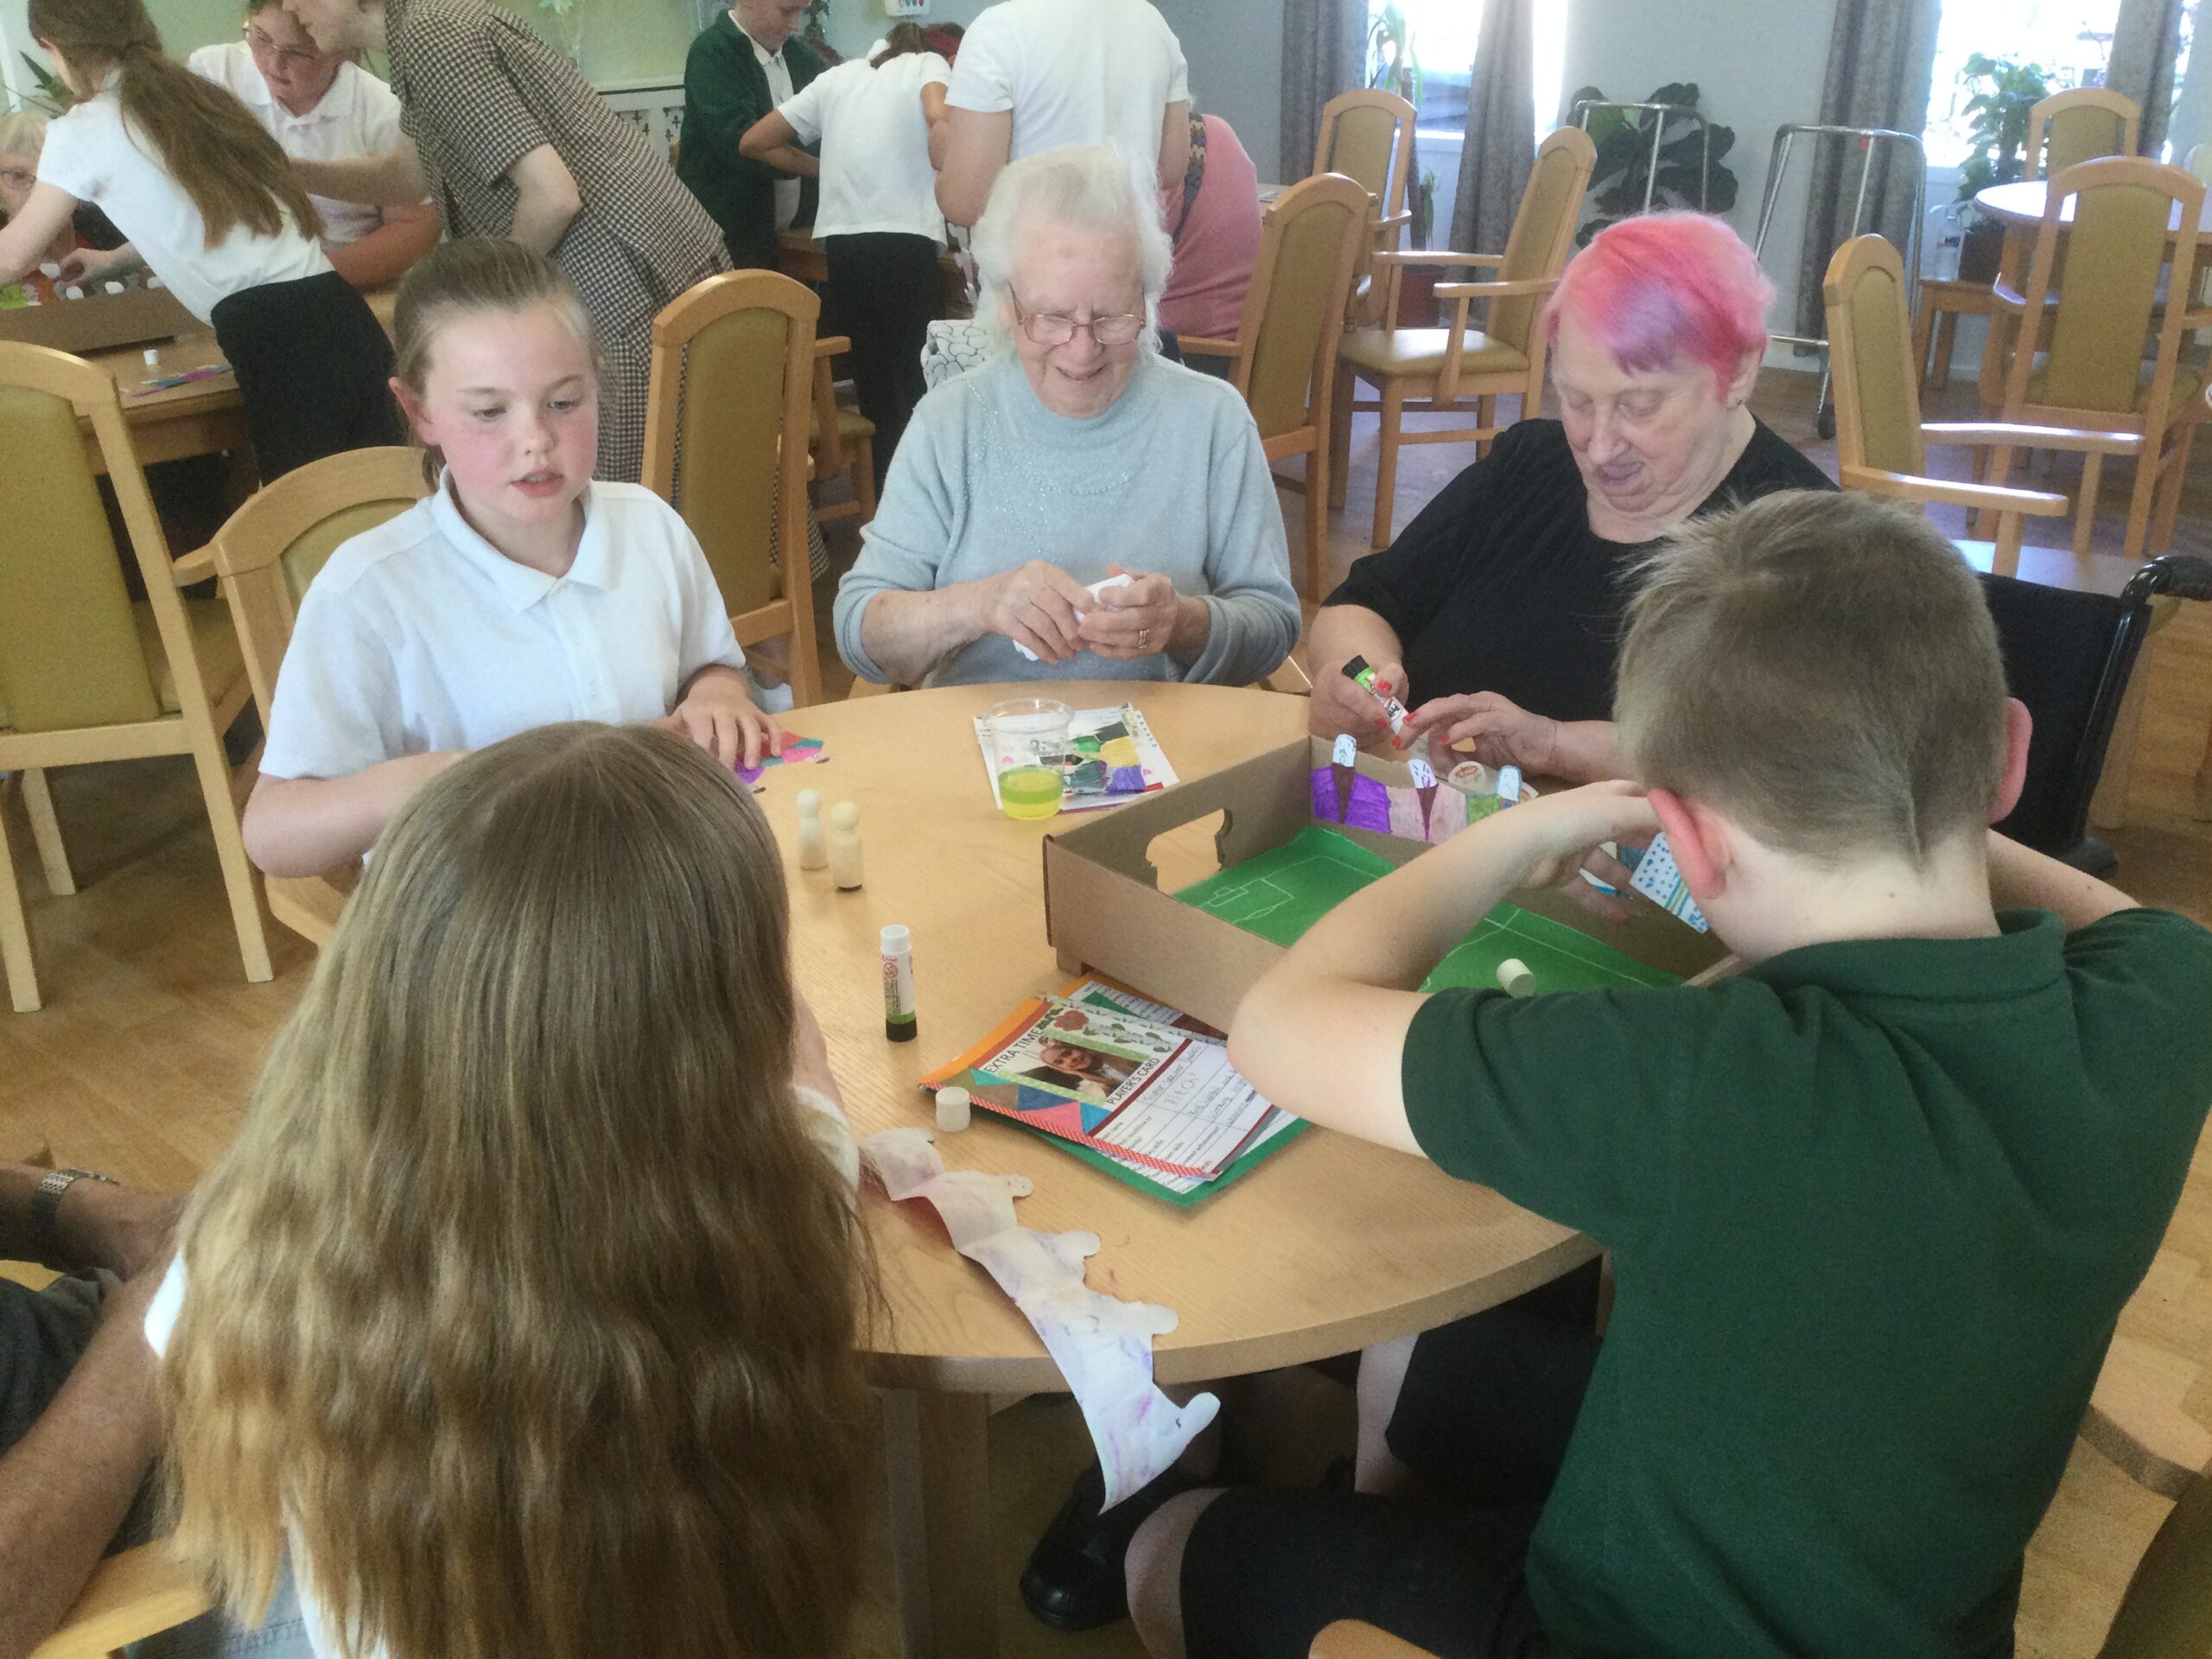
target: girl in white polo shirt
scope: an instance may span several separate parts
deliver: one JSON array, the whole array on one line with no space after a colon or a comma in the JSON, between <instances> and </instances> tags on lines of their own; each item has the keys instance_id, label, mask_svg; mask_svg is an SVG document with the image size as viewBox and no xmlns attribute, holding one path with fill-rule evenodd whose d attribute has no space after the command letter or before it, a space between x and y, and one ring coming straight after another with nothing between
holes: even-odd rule
<instances>
[{"instance_id":1,"label":"girl in white polo shirt","mask_svg":"<svg viewBox=\"0 0 2212 1659\"><path fill-rule=\"evenodd\" d=\"M930 321L942 313L943 282L937 259L946 243L929 152L931 127L945 119L945 89L951 70L913 22L901 22L870 58L849 61L824 73L751 127L741 138L741 153L795 174L817 172L817 159L795 146L820 141L820 194L814 233L825 250L826 295L836 330L851 336L855 386L861 411L876 427L872 459L879 488L914 406L926 390L919 359Z\"/></svg>"},{"instance_id":2,"label":"girl in white polo shirt","mask_svg":"<svg viewBox=\"0 0 2212 1659\"><path fill-rule=\"evenodd\" d=\"M67 264L79 278L94 283L142 258L194 315L212 324L236 376L264 481L328 453L396 441L399 429L385 387L391 346L361 296L336 275L316 240L321 220L281 149L234 97L168 59L142 0L29 0L29 29L79 101L49 126L30 199L0 234L0 283L14 281L35 264L82 200L98 204L129 240L130 249L110 256L76 254Z\"/></svg>"},{"instance_id":3,"label":"girl in white polo shirt","mask_svg":"<svg viewBox=\"0 0 2212 1659\"><path fill-rule=\"evenodd\" d=\"M260 778L244 817L246 848L270 874L311 874L364 855L401 802L464 753L540 725L574 720L658 723L686 735L728 766L781 750L779 727L756 706L723 602L698 544L675 511L642 486L593 481L600 378L588 318L572 283L543 257L507 239L467 238L443 243L411 271L397 298L398 374L392 385L424 446L437 487L423 503L339 547L305 594L276 689Z\"/></svg>"}]
</instances>

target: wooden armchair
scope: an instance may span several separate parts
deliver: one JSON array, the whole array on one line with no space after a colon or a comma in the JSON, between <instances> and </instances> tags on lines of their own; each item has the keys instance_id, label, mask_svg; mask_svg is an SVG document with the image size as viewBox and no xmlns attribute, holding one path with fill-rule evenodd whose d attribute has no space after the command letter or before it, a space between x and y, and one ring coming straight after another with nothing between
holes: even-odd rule
<instances>
[{"instance_id":1,"label":"wooden armchair","mask_svg":"<svg viewBox=\"0 0 2212 1659\"><path fill-rule=\"evenodd\" d=\"M1926 469L1927 444L1991 448L2002 445L2076 451L2099 461L2107 454L2133 455L2141 451L2143 438L2129 432L1984 423L1923 423L1902 260L1894 247L1878 235L1848 240L1837 250L1825 275L1823 289L1830 343L1840 480L1844 486L1918 504L1942 503L1993 514L1997 534L1993 548L1967 549L1969 558L2001 575L2019 575L2024 518L2066 516L2072 505L2064 494L1934 477ZM2096 580L2115 593L2134 568L2132 561L2115 560ZM2073 556L2087 561L2088 524L2085 518L2075 524Z\"/></svg>"},{"instance_id":2,"label":"wooden armchair","mask_svg":"<svg viewBox=\"0 0 2212 1659\"><path fill-rule=\"evenodd\" d=\"M1342 506L1353 411L1376 409L1382 420L1371 548L1384 548L1391 537L1399 443L1474 442L1478 453L1503 427L1491 423L1493 398L1516 395L1521 416L1533 414L1541 402L1546 346L1537 315L1564 270L1596 152L1590 138L1578 129L1566 127L1543 143L1502 255L1442 251L1376 255L1385 277L1385 312L1380 327L1347 329L1339 349L1344 370L1336 380L1332 437L1332 506ZM1435 296L1453 305L1452 321L1441 329L1398 327L1399 275L1407 265L1460 266L1495 270L1497 280L1439 284ZM1452 413L1465 409L1475 413L1474 428L1403 430L1405 413ZM1484 331L1468 329L1470 306L1478 300L1490 302ZM1378 403L1356 403L1356 385L1362 379L1380 389Z\"/></svg>"},{"instance_id":3,"label":"wooden armchair","mask_svg":"<svg viewBox=\"0 0 2212 1659\"><path fill-rule=\"evenodd\" d=\"M232 515L207 549L179 564L217 577L230 611L264 731L270 721L275 688L301 601L309 584L340 544L394 518L422 499L428 488L420 454L406 447L384 447L337 454L296 469L257 491ZM328 941L358 874L358 865L308 877L264 877L270 909L277 920L319 947Z\"/></svg>"},{"instance_id":4,"label":"wooden armchair","mask_svg":"<svg viewBox=\"0 0 2212 1659\"><path fill-rule=\"evenodd\" d=\"M2031 179L2050 176L2082 162L2109 156L2133 156L2139 147L2140 107L2127 97L2101 87L2081 87L2050 95L2034 105L2029 111L2023 156L2024 176Z\"/></svg>"},{"instance_id":5,"label":"wooden armchair","mask_svg":"<svg viewBox=\"0 0 2212 1659\"><path fill-rule=\"evenodd\" d=\"M745 270L709 278L673 301L653 321L643 480L675 506L702 544L741 647L780 640L796 706L819 702L822 692L807 543L805 483L819 301L804 285L774 271Z\"/></svg>"},{"instance_id":6,"label":"wooden armchair","mask_svg":"<svg viewBox=\"0 0 2212 1659\"><path fill-rule=\"evenodd\" d=\"M1365 226L1367 195L1354 180L1325 173L1294 185L1265 210L1261 243L1236 340L1190 336L1179 342L1185 353L1228 357L1230 381L1250 407L1269 463L1297 454L1306 458L1303 481L1276 480L1304 494L1304 564L1308 594L1318 600L1326 590L1331 413L1343 321Z\"/></svg>"},{"instance_id":7,"label":"wooden armchair","mask_svg":"<svg viewBox=\"0 0 2212 1659\"><path fill-rule=\"evenodd\" d=\"M851 494L846 501L813 506L817 523L830 523L850 517L864 526L874 517L876 496L873 457L875 425L857 410L838 404L832 359L852 350L850 338L840 335L816 340L814 349L814 375L810 427L810 480L817 486L842 473L849 480Z\"/></svg>"},{"instance_id":8,"label":"wooden armchair","mask_svg":"<svg viewBox=\"0 0 2212 1659\"><path fill-rule=\"evenodd\" d=\"M49 348L0 342L0 470L8 481L0 526L0 772L18 772L49 890L61 895L75 890L42 769L101 760L172 755L192 759L207 809L246 977L258 983L272 977L258 900L245 852L223 735L250 694L237 640L219 604L185 601L178 589L194 577L174 566L124 418L115 380L106 370ZM0 815L0 954L16 1011L41 1007L30 932ZM130 600L79 422L87 418L118 503L147 598Z\"/></svg>"},{"instance_id":9,"label":"wooden armchair","mask_svg":"<svg viewBox=\"0 0 2212 1659\"><path fill-rule=\"evenodd\" d=\"M2171 223L2195 225L2202 215L2206 188L2185 171L2132 156L2081 162L2054 175L2022 290L1996 283L1993 329L2006 325L2012 340L1997 409L2002 423L2126 432L2137 436L2136 463L2123 554L2132 560L2163 553L2171 537L2196 428L2204 414L2200 372L2180 363L2183 334L2212 322L2212 313L2158 302L2161 277L2177 301L2191 295L2196 238L2169 234ZM2075 545L2085 548L2100 482L2102 453L2085 454ZM2014 446L2001 442L1993 447L1986 481L2004 485ZM2030 317L2044 319L2042 334L2024 326ZM2062 249L2068 278L2062 288L2056 278Z\"/></svg>"}]
</instances>

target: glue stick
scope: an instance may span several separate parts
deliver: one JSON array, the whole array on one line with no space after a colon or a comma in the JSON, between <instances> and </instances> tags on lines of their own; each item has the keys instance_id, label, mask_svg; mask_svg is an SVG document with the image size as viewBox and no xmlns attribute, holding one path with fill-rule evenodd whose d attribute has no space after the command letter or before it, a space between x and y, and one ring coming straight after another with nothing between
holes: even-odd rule
<instances>
[{"instance_id":1,"label":"glue stick","mask_svg":"<svg viewBox=\"0 0 2212 1659\"><path fill-rule=\"evenodd\" d=\"M893 924L883 927L880 935L881 967L887 1037L893 1042L912 1041L918 1036L918 1028L909 928Z\"/></svg>"},{"instance_id":2,"label":"glue stick","mask_svg":"<svg viewBox=\"0 0 2212 1659\"><path fill-rule=\"evenodd\" d=\"M1399 734L1408 715L1408 711L1395 696L1376 691L1376 673L1361 655L1354 655L1344 664L1343 672L1374 696L1382 704L1392 735Z\"/></svg>"}]
</instances>

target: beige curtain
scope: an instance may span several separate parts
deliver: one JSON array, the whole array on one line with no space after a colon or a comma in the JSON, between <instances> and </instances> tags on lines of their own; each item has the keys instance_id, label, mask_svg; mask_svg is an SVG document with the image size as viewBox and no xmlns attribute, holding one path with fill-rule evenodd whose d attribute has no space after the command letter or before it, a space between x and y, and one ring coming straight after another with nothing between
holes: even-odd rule
<instances>
[{"instance_id":1,"label":"beige curtain","mask_svg":"<svg viewBox=\"0 0 2212 1659\"><path fill-rule=\"evenodd\" d=\"M1898 130L1917 136L1925 129L1941 0L1837 0L1816 123ZM1884 144L1870 177L1865 223L1853 223L1863 154L1852 140L1799 138L1791 167L1803 166L1810 147L1811 181L1799 263L1795 333L1811 339L1825 337L1822 284L1827 264L1841 242L1864 229L1882 234L1901 251L1907 248L1920 162L1917 152L1904 144Z\"/></svg>"},{"instance_id":2,"label":"beige curtain","mask_svg":"<svg viewBox=\"0 0 2212 1659\"><path fill-rule=\"evenodd\" d=\"M1536 121L1534 102L1534 0L1483 0L1465 137L1448 246L1465 252L1502 252L1533 168Z\"/></svg>"},{"instance_id":3,"label":"beige curtain","mask_svg":"<svg viewBox=\"0 0 2212 1659\"><path fill-rule=\"evenodd\" d=\"M1318 140L1321 109L1332 97L1364 86L1368 15L1367 0L1285 0L1281 60L1280 177L1289 181L1307 176Z\"/></svg>"},{"instance_id":4,"label":"beige curtain","mask_svg":"<svg viewBox=\"0 0 2212 1659\"><path fill-rule=\"evenodd\" d=\"M2156 157L2165 140L2175 92L2174 74L2178 53L2183 0L2120 0L2106 86L2134 100L2141 110L2140 154Z\"/></svg>"}]
</instances>

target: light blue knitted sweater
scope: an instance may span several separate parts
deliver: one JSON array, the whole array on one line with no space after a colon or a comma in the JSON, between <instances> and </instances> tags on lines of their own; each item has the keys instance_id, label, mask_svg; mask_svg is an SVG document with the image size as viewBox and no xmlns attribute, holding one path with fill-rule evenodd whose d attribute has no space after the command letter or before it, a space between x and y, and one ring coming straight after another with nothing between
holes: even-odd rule
<instances>
[{"instance_id":1,"label":"light blue knitted sweater","mask_svg":"<svg viewBox=\"0 0 2212 1659\"><path fill-rule=\"evenodd\" d=\"M1255 427L1243 403L1227 384L1141 353L1123 395L1100 416L1066 418L1043 408L1012 353L939 386L924 397L901 441L857 563L841 584L834 612L838 651L856 674L876 682L888 677L862 647L862 617L870 601L886 590L926 591L996 574L1037 558L1054 563L1084 586L1107 576L1110 564L1169 577L1179 594L1204 597L1212 622L1204 652L1184 671L1165 653L1117 662L1086 652L1059 665L1025 661L1008 638L989 633L943 658L927 677L930 684L1047 679L1170 679L1248 684L1274 670L1293 648L1300 626L1281 515Z\"/></svg>"}]
</instances>

